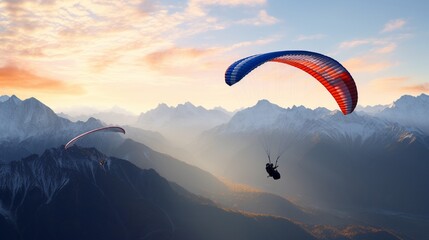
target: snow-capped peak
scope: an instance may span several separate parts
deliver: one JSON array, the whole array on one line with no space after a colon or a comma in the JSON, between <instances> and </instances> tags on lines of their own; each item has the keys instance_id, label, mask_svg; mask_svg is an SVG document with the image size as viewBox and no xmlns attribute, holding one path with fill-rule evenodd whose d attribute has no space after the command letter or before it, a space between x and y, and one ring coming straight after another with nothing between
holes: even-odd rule
<instances>
[{"instance_id":1,"label":"snow-capped peak","mask_svg":"<svg viewBox=\"0 0 429 240\"><path fill-rule=\"evenodd\" d=\"M6 95L2 95L1 97L0 95L0 102L4 102L8 100L10 97Z\"/></svg>"},{"instance_id":2,"label":"snow-capped peak","mask_svg":"<svg viewBox=\"0 0 429 240\"><path fill-rule=\"evenodd\" d=\"M414 108L424 106L429 106L429 95L423 94L422 94L418 96L405 95L401 96L398 100L394 101L389 107L384 110L389 111L389 109L402 109L404 110L408 108Z\"/></svg>"},{"instance_id":3,"label":"snow-capped peak","mask_svg":"<svg viewBox=\"0 0 429 240\"><path fill-rule=\"evenodd\" d=\"M9 98L16 103L19 103L23 101L17 97L18 96L13 95Z\"/></svg>"},{"instance_id":4,"label":"snow-capped peak","mask_svg":"<svg viewBox=\"0 0 429 240\"><path fill-rule=\"evenodd\" d=\"M417 128L429 134L429 123L428 119L429 113L429 95L423 94L415 97L408 95L404 95L397 100L389 107L380 112L376 116L381 118L392 122L396 122L408 127L412 127Z\"/></svg>"}]
</instances>

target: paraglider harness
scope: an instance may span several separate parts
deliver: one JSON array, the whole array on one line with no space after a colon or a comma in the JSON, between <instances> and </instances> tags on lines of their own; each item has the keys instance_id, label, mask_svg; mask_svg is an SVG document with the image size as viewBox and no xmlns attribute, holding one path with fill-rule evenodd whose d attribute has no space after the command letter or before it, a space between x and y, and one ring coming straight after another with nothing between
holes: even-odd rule
<instances>
[{"instance_id":1,"label":"paraglider harness","mask_svg":"<svg viewBox=\"0 0 429 240\"><path fill-rule=\"evenodd\" d=\"M268 174L267 178L271 177L275 180L281 179L280 178L280 174L277 170L278 166L278 161L280 157L281 156L278 156L275 162L275 166L271 161L270 156L268 153L268 158L269 162L266 165L266 170L269 175Z\"/></svg>"}]
</instances>

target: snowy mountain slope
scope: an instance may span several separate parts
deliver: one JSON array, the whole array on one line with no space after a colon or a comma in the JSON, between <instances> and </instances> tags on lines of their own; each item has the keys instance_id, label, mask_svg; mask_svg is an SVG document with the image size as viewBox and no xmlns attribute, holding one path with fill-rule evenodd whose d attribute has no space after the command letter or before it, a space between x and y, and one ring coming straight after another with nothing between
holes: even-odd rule
<instances>
[{"instance_id":1,"label":"snowy mountain slope","mask_svg":"<svg viewBox=\"0 0 429 240\"><path fill-rule=\"evenodd\" d=\"M419 129L429 135L429 95L422 94L416 97L405 95L400 98L387 108L380 112L374 115L380 118L385 119L389 121L396 122L402 125Z\"/></svg>"},{"instance_id":2,"label":"snowy mountain slope","mask_svg":"<svg viewBox=\"0 0 429 240\"><path fill-rule=\"evenodd\" d=\"M2 95L1 97L0 95L0 102L2 102L7 101L10 97L6 95Z\"/></svg>"},{"instance_id":3,"label":"snowy mountain slope","mask_svg":"<svg viewBox=\"0 0 429 240\"><path fill-rule=\"evenodd\" d=\"M2 133L0 137L0 161L7 161L19 159L33 153L41 153L47 148L54 147L65 144L72 138L83 132L99 127L104 125L98 120L91 118L84 122L72 122L66 119L59 117L48 107L36 99L32 98L21 100L15 96L11 96L5 101L0 103L0 130ZM118 135L111 135L108 139L96 137L104 137L104 135L100 134L96 136L90 136L77 143L84 145L89 144L96 147L105 146L111 146L122 141L122 137Z\"/></svg>"}]
</instances>

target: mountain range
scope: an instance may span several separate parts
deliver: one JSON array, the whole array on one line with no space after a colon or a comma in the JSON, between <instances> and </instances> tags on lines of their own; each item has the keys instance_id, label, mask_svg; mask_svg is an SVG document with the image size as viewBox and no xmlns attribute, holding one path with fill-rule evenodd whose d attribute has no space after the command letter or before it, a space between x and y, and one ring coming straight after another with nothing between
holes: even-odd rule
<instances>
[{"instance_id":1,"label":"mountain range","mask_svg":"<svg viewBox=\"0 0 429 240\"><path fill-rule=\"evenodd\" d=\"M236 113L229 122L216 127L203 133L193 145L193 151L197 153L197 159L204 159L207 170L237 182L257 187L263 190L295 198L302 204L340 212L374 223L383 218L383 226L406 232L417 239L428 238L425 228L429 226L429 209L426 204L429 200L429 179L427 173L429 169L429 137L424 130L427 125L421 120L421 113L428 110L427 94L416 97L406 96L399 99L391 106L376 114L372 115L362 112L357 112L344 116L340 111L330 111L324 108L310 109L303 107L282 108L265 100L259 101L256 105ZM280 155L279 170L282 175L281 183L274 183L265 177L264 166L268 159L268 153L273 160ZM391 112L404 117L399 119L418 119L415 121L402 121L389 117L385 112Z\"/></svg>"},{"instance_id":2,"label":"mountain range","mask_svg":"<svg viewBox=\"0 0 429 240\"><path fill-rule=\"evenodd\" d=\"M74 122L79 121L86 121L90 118L95 118L107 124L122 125L129 125L134 124L137 120L138 116L126 110L116 106L109 109L100 111L96 109L91 108L79 109L66 109L56 114L63 118L69 119L69 120Z\"/></svg>"},{"instance_id":3,"label":"mountain range","mask_svg":"<svg viewBox=\"0 0 429 240\"><path fill-rule=\"evenodd\" d=\"M168 152L175 145L157 132L128 126L127 131L134 140L126 140L118 135L93 136L78 143L79 146L93 146L108 154L128 161L143 169L153 168L170 182L170 186L176 191L188 191L211 199L221 207L257 213L272 214L308 223L303 228L314 237L321 239L334 239L332 235L345 236L346 231L392 235L377 228L370 230L367 226L358 231L357 223L392 229L404 239L421 239L428 236L425 230L429 225L427 203L429 198L427 180L428 139L423 122L404 124L379 114L391 108L398 112L405 111L400 98L392 105L375 114L359 112L344 116L339 112L321 108L312 110L301 106L286 109L263 100L254 106L237 112L217 124L211 123L201 128L189 127L196 118L203 122L206 117L196 117L189 113L188 120L181 115L164 114L170 123L182 118L178 126L191 132L186 152L194 154L195 162L199 168L159 152ZM14 96L8 97L2 96L0 103L1 128L5 133L0 141L2 167L19 162L21 158L34 153L44 155L49 148L57 148L79 133L104 124L93 117L84 122L73 122L57 116L46 106L33 98L22 101ZM275 158L277 153L283 153L280 162L281 181L275 182L265 177L264 168L267 148ZM201 168L205 169L215 174L256 188L244 191L237 190ZM427 94L416 97L404 97L417 109L425 109ZM326 226L330 222L334 224L345 224L352 229ZM294 199L294 203L276 195L266 193L265 191L276 193ZM11 221L0 219L0 226L9 226ZM408 111L403 114L412 120L413 115ZM205 112L210 111L202 109L202 116L208 116ZM320 231L333 234L318 235ZM13 236L13 223L11 228L7 227ZM166 131L166 125L157 125ZM7 208L0 215L7 215ZM373 240L379 235L371 235ZM318 228L313 224L322 224ZM152 145L157 151L151 150Z\"/></svg>"},{"instance_id":4,"label":"mountain range","mask_svg":"<svg viewBox=\"0 0 429 240\"><path fill-rule=\"evenodd\" d=\"M223 123L227 123L232 114L221 108L217 108L208 110L200 106L195 106L189 102L186 103L177 105L176 107L170 107L165 104L161 104L157 107L140 115L135 126L148 130L151 130L159 132L176 143L189 142L202 132Z\"/></svg>"},{"instance_id":5,"label":"mountain range","mask_svg":"<svg viewBox=\"0 0 429 240\"><path fill-rule=\"evenodd\" d=\"M429 124L428 120L429 112L429 95L422 94L416 97L405 95L401 97L388 107L376 114L380 118L399 123L399 124L410 127L417 128L422 131L429 136Z\"/></svg>"}]
</instances>

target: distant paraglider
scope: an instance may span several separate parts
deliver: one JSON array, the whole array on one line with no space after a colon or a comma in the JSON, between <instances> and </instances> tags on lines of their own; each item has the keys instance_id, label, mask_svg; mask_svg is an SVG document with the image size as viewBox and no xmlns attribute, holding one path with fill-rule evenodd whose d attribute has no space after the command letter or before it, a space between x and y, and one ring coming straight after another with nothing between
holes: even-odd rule
<instances>
[{"instance_id":1,"label":"distant paraglider","mask_svg":"<svg viewBox=\"0 0 429 240\"><path fill-rule=\"evenodd\" d=\"M125 130L123 128L115 126L111 126L107 127L104 127L91 130L81 134L77 136L72 139L65 145L65 149L67 149L71 146L77 141L82 138L88 135L99 131L110 132L117 132L125 134ZM103 164L104 166L104 163Z\"/></svg>"},{"instance_id":2,"label":"distant paraglider","mask_svg":"<svg viewBox=\"0 0 429 240\"><path fill-rule=\"evenodd\" d=\"M105 159L101 159L99 162L99 164L102 168L104 166L107 161Z\"/></svg>"},{"instance_id":3,"label":"distant paraglider","mask_svg":"<svg viewBox=\"0 0 429 240\"><path fill-rule=\"evenodd\" d=\"M315 52L296 50L291 51L281 51L258 54L244 58L235 62L229 66L225 73L225 81L230 87L240 81L248 74L261 65L267 62L277 62L287 64L303 70L319 81L329 92L334 98L344 115L352 113L357 105L358 99L358 94L355 82L350 73L337 61L327 56ZM276 180L280 178L280 174L277 170L277 162L281 156L281 152L277 157L275 165L271 162L269 149L265 149L268 159L266 166L266 170L269 176Z\"/></svg>"}]
</instances>

